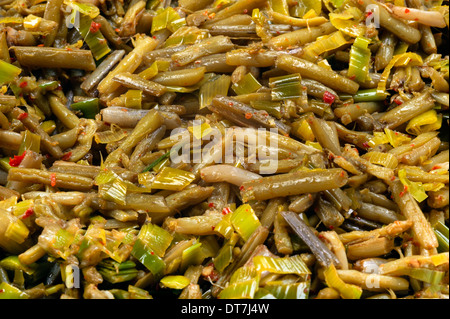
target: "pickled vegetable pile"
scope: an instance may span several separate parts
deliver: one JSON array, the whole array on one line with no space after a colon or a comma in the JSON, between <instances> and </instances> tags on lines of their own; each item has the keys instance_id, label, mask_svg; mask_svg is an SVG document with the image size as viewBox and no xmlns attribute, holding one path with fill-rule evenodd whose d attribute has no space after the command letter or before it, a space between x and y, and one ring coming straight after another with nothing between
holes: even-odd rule
<instances>
[{"instance_id":1,"label":"pickled vegetable pile","mask_svg":"<svg viewBox=\"0 0 450 319\"><path fill-rule=\"evenodd\" d=\"M411 0L0 0L0 299L76 298L83 299L378 299L449 298L449 171L448 112L449 104L448 1Z\"/></svg>"}]
</instances>

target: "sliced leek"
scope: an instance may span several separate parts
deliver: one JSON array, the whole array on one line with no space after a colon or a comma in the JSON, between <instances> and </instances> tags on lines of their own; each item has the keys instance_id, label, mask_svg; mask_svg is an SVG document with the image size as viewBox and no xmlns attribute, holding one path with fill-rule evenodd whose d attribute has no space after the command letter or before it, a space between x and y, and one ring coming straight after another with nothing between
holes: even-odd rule
<instances>
[{"instance_id":1,"label":"sliced leek","mask_svg":"<svg viewBox=\"0 0 450 319\"><path fill-rule=\"evenodd\" d=\"M13 81L22 71L23 70L16 66L6 62L0 59L0 85L8 84L9 83Z\"/></svg>"},{"instance_id":2,"label":"sliced leek","mask_svg":"<svg viewBox=\"0 0 450 319\"><path fill-rule=\"evenodd\" d=\"M157 175L151 186L154 189L161 189L179 191L183 190L187 186L193 181L195 180L195 176L193 173L186 171L169 167L164 167Z\"/></svg>"},{"instance_id":3,"label":"sliced leek","mask_svg":"<svg viewBox=\"0 0 450 319\"><path fill-rule=\"evenodd\" d=\"M239 95L252 93L257 91L262 86L251 73L247 73L239 82L233 84L231 87L236 94Z\"/></svg>"},{"instance_id":4,"label":"sliced leek","mask_svg":"<svg viewBox=\"0 0 450 319\"><path fill-rule=\"evenodd\" d=\"M350 53L350 60L348 72L348 76L354 79L359 82L364 82L368 79L370 62L371 56L371 52L368 47L371 41L369 39L362 37L357 37L354 42L351 48Z\"/></svg>"},{"instance_id":5,"label":"sliced leek","mask_svg":"<svg viewBox=\"0 0 450 319\"><path fill-rule=\"evenodd\" d=\"M362 288L358 286L351 284L345 283L339 276L333 263L326 268L324 272L325 280L327 285L332 288L336 289L340 294L343 299L360 299L362 292Z\"/></svg>"},{"instance_id":6,"label":"sliced leek","mask_svg":"<svg viewBox=\"0 0 450 319\"><path fill-rule=\"evenodd\" d=\"M252 207L248 204L243 204L236 209L232 214L230 218L231 223L237 232L245 241L249 239L252 234L261 224Z\"/></svg>"}]
</instances>

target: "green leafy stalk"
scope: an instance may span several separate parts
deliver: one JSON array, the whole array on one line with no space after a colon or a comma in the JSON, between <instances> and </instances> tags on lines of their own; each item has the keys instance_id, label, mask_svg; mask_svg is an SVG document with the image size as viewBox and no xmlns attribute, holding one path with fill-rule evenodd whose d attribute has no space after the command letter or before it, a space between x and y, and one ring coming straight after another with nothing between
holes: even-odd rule
<instances>
[{"instance_id":1,"label":"green leafy stalk","mask_svg":"<svg viewBox=\"0 0 450 319\"><path fill-rule=\"evenodd\" d=\"M29 295L16 287L12 285L5 282L1 282L3 283L0 283L0 299L28 299Z\"/></svg>"},{"instance_id":2,"label":"green leafy stalk","mask_svg":"<svg viewBox=\"0 0 450 319\"><path fill-rule=\"evenodd\" d=\"M201 109L209 105L210 105L214 97L218 95L222 95L227 96L228 92L230 86L231 80L230 76L226 75L222 75L213 78L209 81L202 85L199 91L200 110Z\"/></svg>"},{"instance_id":3,"label":"green leafy stalk","mask_svg":"<svg viewBox=\"0 0 450 319\"><path fill-rule=\"evenodd\" d=\"M240 236L246 241L249 239L252 234L261 224L252 207L248 204L244 204L240 206L233 212L231 218L230 216L231 223Z\"/></svg>"},{"instance_id":4,"label":"green leafy stalk","mask_svg":"<svg viewBox=\"0 0 450 319\"><path fill-rule=\"evenodd\" d=\"M137 277L138 271L136 268L136 264L132 261L127 261L120 263L115 261L109 260L103 260L98 266L98 270L102 276L105 280L111 283L118 283L132 280Z\"/></svg>"},{"instance_id":5,"label":"green leafy stalk","mask_svg":"<svg viewBox=\"0 0 450 319\"><path fill-rule=\"evenodd\" d=\"M80 111L83 115L83 117L90 119L95 119L95 117L99 112L99 103L98 98L93 98L89 99L71 104L71 109L76 111Z\"/></svg>"},{"instance_id":6,"label":"green leafy stalk","mask_svg":"<svg viewBox=\"0 0 450 319\"><path fill-rule=\"evenodd\" d=\"M297 74L292 74L284 76L274 77L269 79L269 86L271 87L271 91L272 101L281 101L287 99L292 99L302 97L305 89L301 83L301 78L300 74L296 73Z\"/></svg>"},{"instance_id":7,"label":"green leafy stalk","mask_svg":"<svg viewBox=\"0 0 450 319\"><path fill-rule=\"evenodd\" d=\"M238 95L240 95L252 93L257 91L262 86L251 73L247 73L239 82L233 84L232 87L233 91Z\"/></svg>"},{"instance_id":8,"label":"green leafy stalk","mask_svg":"<svg viewBox=\"0 0 450 319\"><path fill-rule=\"evenodd\" d=\"M13 81L22 71L21 69L13 65L2 60L0 60L0 85L8 84L9 83Z\"/></svg>"},{"instance_id":9,"label":"green leafy stalk","mask_svg":"<svg viewBox=\"0 0 450 319\"><path fill-rule=\"evenodd\" d=\"M369 67L371 56L371 51L368 47L370 40L363 37L357 37L354 42L351 48L350 53L350 60L348 72L348 76L355 79L358 82L364 82L367 80L369 72Z\"/></svg>"},{"instance_id":10,"label":"green leafy stalk","mask_svg":"<svg viewBox=\"0 0 450 319\"><path fill-rule=\"evenodd\" d=\"M80 20L80 26L78 30L80 34L83 38L86 43L89 47L92 53L93 57L98 61L112 51L111 50L108 45L107 41L104 37L100 30L97 28L90 27L95 23L90 17L85 15L81 15Z\"/></svg>"}]
</instances>

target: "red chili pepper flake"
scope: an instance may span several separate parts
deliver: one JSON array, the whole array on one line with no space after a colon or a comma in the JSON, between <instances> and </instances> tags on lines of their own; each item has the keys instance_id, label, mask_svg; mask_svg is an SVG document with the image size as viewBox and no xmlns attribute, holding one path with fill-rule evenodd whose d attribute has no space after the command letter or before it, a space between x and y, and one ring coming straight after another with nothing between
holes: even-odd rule
<instances>
[{"instance_id":1,"label":"red chili pepper flake","mask_svg":"<svg viewBox=\"0 0 450 319\"><path fill-rule=\"evenodd\" d=\"M36 46L40 47L44 47L44 44L39 44Z\"/></svg>"},{"instance_id":2,"label":"red chili pepper flake","mask_svg":"<svg viewBox=\"0 0 450 319\"><path fill-rule=\"evenodd\" d=\"M211 226L211 230L215 231L213 230L215 230L215 226Z\"/></svg>"},{"instance_id":3,"label":"red chili pepper flake","mask_svg":"<svg viewBox=\"0 0 450 319\"><path fill-rule=\"evenodd\" d=\"M406 185L404 185L404 187L403 191L400 192L399 196L402 197L405 195L408 189L408 186Z\"/></svg>"},{"instance_id":4,"label":"red chili pepper flake","mask_svg":"<svg viewBox=\"0 0 450 319\"><path fill-rule=\"evenodd\" d=\"M153 255L154 255L154 252L153 251L149 252Z\"/></svg>"},{"instance_id":5,"label":"red chili pepper flake","mask_svg":"<svg viewBox=\"0 0 450 319\"><path fill-rule=\"evenodd\" d=\"M101 26L101 24L94 21L92 21L91 24L89 31L92 33L94 33L98 32Z\"/></svg>"},{"instance_id":6,"label":"red chili pepper flake","mask_svg":"<svg viewBox=\"0 0 450 319\"><path fill-rule=\"evenodd\" d=\"M390 180L393 181L394 181L396 177L394 176L395 175L391 176Z\"/></svg>"},{"instance_id":7,"label":"red chili pepper flake","mask_svg":"<svg viewBox=\"0 0 450 319\"><path fill-rule=\"evenodd\" d=\"M18 116L18 120L22 121L24 119L28 117L28 113L26 112L22 112L24 113L20 113Z\"/></svg>"},{"instance_id":8,"label":"red chili pepper flake","mask_svg":"<svg viewBox=\"0 0 450 319\"><path fill-rule=\"evenodd\" d=\"M434 166L433 166L431 170L436 170L441 168L441 166L440 165L436 165Z\"/></svg>"},{"instance_id":9,"label":"red chili pepper flake","mask_svg":"<svg viewBox=\"0 0 450 319\"><path fill-rule=\"evenodd\" d=\"M334 228L333 224L332 226L331 224L328 228L331 230L335 229Z\"/></svg>"},{"instance_id":10,"label":"red chili pepper flake","mask_svg":"<svg viewBox=\"0 0 450 319\"><path fill-rule=\"evenodd\" d=\"M328 104L332 104L335 100L335 96L331 93L329 91L325 91L325 93L323 95L323 102L324 102Z\"/></svg>"},{"instance_id":11,"label":"red chili pepper flake","mask_svg":"<svg viewBox=\"0 0 450 319\"><path fill-rule=\"evenodd\" d=\"M2 293L6 291L4 289L0 289L0 293Z\"/></svg>"},{"instance_id":12,"label":"red chili pepper flake","mask_svg":"<svg viewBox=\"0 0 450 319\"><path fill-rule=\"evenodd\" d=\"M363 147L368 148L370 147L368 143L369 142L364 142L362 145Z\"/></svg>"},{"instance_id":13,"label":"red chili pepper flake","mask_svg":"<svg viewBox=\"0 0 450 319\"><path fill-rule=\"evenodd\" d=\"M68 152L64 154L61 158L61 160L65 161L69 160L72 154L72 152Z\"/></svg>"},{"instance_id":14,"label":"red chili pepper flake","mask_svg":"<svg viewBox=\"0 0 450 319\"><path fill-rule=\"evenodd\" d=\"M224 209L223 207L222 214L225 215L226 215L232 212L230 208L229 207L225 207Z\"/></svg>"},{"instance_id":15,"label":"red chili pepper flake","mask_svg":"<svg viewBox=\"0 0 450 319\"><path fill-rule=\"evenodd\" d=\"M56 186L56 174L54 173L53 172L50 176L51 185L52 187Z\"/></svg>"},{"instance_id":16,"label":"red chili pepper flake","mask_svg":"<svg viewBox=\"0 0 450 319\"><path fill-rule=\"evenodd\" d=\"M31 216L34 212L34 211L30 206L30 209L29 207L21 217L21 219L25 219Z\"/></svg>"},{"instance_id":17,"label":"red chili pepper flake","mask_svg":"<svg viewBox=\"0 0 450 319\"><path fill-rule=\"evenodd\" d=\"M244 190L244 186L240 186L239 189L240 191Z\"/></svg>"},{"instance_id":18,"label":"red chili pepper flake","mask_svg":"<svg viewBox=\"0 0 450 319\"><path fill-rule=\"evenodd\" d=\"M356 75L353 75L349 76L350 81L351 80L354 80L356 77Z\"/></svg>"},{"instance_id":19,"label":"red chili pepper flake","mask_svg":"<svg viewBox=\"0 0 450 319\"><path fill-rule=\"evenodd\" d=\"M410 11L407 7L405 10L405 13L409 13Z\"/></svg>"},{"instance_id":20,"label":"red chili pepper flake","mask_svg":"<svg viewBox=\"0 0 450 319\"><path fill-rule=\"evenodd\" d=\"M245 14L249 13L248 12L248 9L244 9L243 12Z\"/></svg>"},{"instance_id":21,"label":"red chili pepper flake","mask_svg":"<svg viewBox=\"0 0 450 319\"><path fill-rule=\"evenodd\" d=\"M394 99L394 102L398 105L400 105L404 103L402 101L398 99Z\"/></svg>"},{"instance_id":22,"label":"red chili pepper flake","mask_svg":"<svg viewBox=\"0 0 450 319\"><path fill-rule=\"evenodd\" d=\"M28 85L27 81L24 81L20 83L19 86L20 88L24 88Z\"/></svg>"},{"instance_id":23,"label":"red chili pepper flake","mask_svg":"<svg viewBox=\"0 0 450 319\"><path fill-rule=\"evenodd\" d=\"M9 165L12 167L18 167L22 161L25 155L26 151L25 151L21 154L23 155L14 155L14 157L9 159Z\"/></svg>"},{"instance_id":24,"label":"red chili pepper flake","mask_svg":"<svg viewBox=\"0 0 450 319\"><path fill-rule=\"evenodd\" d=\"M215 206L215 204L211 202L211 203L208 204L209 209L210 208L214 208Z\"/></svg>"},{"instance_id":25,"label":"red chili pepper flake","mask_svg":"<svg viewBox=\"0 0 450 319\"><path fill-rule=\"evenodd\" d=\"M341 171L339 175L341 176L339 177L344 177L345 176L345 172L343 171Z\"/></svg>"},{"instance_id":26,"label":"red chili pepper flake","mask_svg":"<svg viewBox=\"0 0 450 319\"><path fill-rule=\"evenodd\" d=\"M253 115L251 114L253 113L248 112L245 114L245 118L247 119L251 119Z\"/></svg>"},{"instance_id":27,"label":"red chili pepper flake","mask_svg":"<svg viewBox=\"0 0 450 319\"><path fill-rule=\"evenodd\" d=\"M73 49L69 47L67 47L66 50L69 51L73 51Z\"/></svg>"},{"instance_id":28,"label":"red chili pepper flake","mask_svg":"<svg viewBox=\"0 0 450 319\"><path fill-rule=\"evenodd\" d=\"M373 13L372 11L368 11L368 13L367 11L365 15L366 17L366 18L371 16Z\"/></svg>"},{"instance_id":29,"label":"red chili pepper flake","mask_svg":"<svg viewBox=\"0 0 450 319\"><path fill-rule=\"evenodd\" d=\"M233 106L233 102L229 102L229 106Z\"/></svg>"}]
</instances>

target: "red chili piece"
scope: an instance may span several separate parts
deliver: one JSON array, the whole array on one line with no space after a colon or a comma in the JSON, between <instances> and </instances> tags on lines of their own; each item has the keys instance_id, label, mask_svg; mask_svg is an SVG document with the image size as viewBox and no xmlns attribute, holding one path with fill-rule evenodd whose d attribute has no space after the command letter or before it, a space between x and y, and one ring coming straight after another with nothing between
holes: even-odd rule
<instances>
[{"instance_id":1,"label":"red chili piece","mask_svg":"<svg viewBox=\"0 0 450 319\"><path fill-rule=\"evenodd\" d=\"M26 112L22 113L21 112L18 116L18 120L22 120L28 117L28 113Z\"/></svg>"},{"instance_id":2,"label":"red chili piece","mask_svg":"<svg viewBox=\"0 0 450 319\"><path fill-rule=\"evenodd\" d=\"M324 95L323 96L323 102L327 103L328 104L332 104L334 102L335 98L335 96L331 93L329 91L325 91Z\"/></svg>"},{"instance_id":3,"label":"red chili piece","mask_svg":"<svg viewBox=\"0 0 450 319\"><path fill-rule=\"evenodd\" d=\"M101 24L93 21L92 20L91 25L89 30L91 33L95 33L98 32L101 26Z\"/></svg>"},{"instance_id":4,"label":"red chili piece","mask_svg":"<svg viewBox=\"0 0 450 319\"><path fill-rule=\"evenodd\" d=\"M229 207L225 207L224 209L223 207L222 214L225 215L226 215L232 212L230 208Z\"/></svg>"},{"instance_id":5,"label":"red chili piece","mask_svg":"<svg viewBox=\"0 0 450 319\"><path fill-rule=\"evenodd\" d=\"M72 154L72 152L68 152L64 154L61 158L61 160L65 161L69 160Z\"/></svg>"},{"instance_id":6,"label":"red chili piece","mask_svg":"<svg viewBox=\"0 0 450 319\"><path fill-rule=\"evenodd\" d=\"M57 174L53 173L50 175L51 185L52 187L56 186L56 175Z\"/></svg>"},{"instance_id":7,"label":"red chili piece","mask_svg":"<svg viewBox=\"0 0 450 319\"><path fill-rule=\"evenodd\" d=\"M9 165L12 167L18 167L22 161L25 155L26 151L25 151L21 154L23 155L14 155L14 157L9 159Z\"/></svg>"},{"instance_id":8,"label":"red chili piece","mask_svg":"<svg viewBox=\"0 0 450 319\"><path fill-rule=\"evenodd\" d=\"M31 216L34 212L34 211L31 207L29 208L28 208L22 216L21 219L25 219Z\"/></svg>"}]
</instances>

